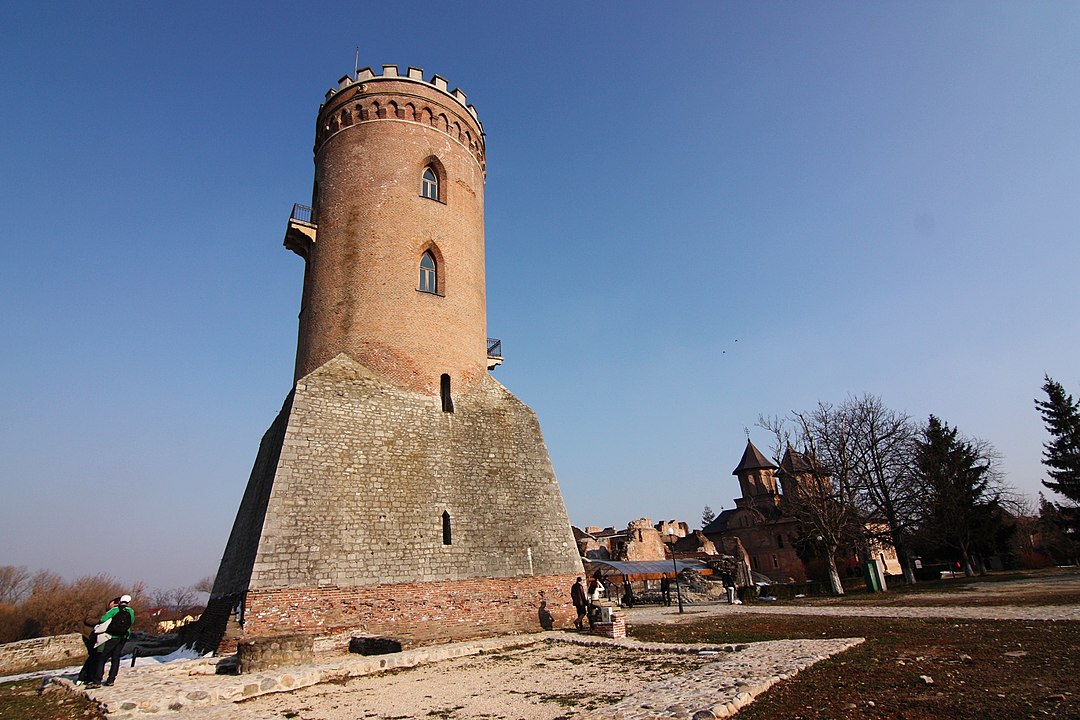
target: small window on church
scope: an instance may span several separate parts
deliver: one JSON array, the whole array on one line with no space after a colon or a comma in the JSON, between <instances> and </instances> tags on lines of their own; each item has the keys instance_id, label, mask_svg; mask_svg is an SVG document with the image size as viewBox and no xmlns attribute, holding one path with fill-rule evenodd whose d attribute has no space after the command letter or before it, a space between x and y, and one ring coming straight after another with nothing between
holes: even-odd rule
<instances>
[{"instance_id":1,"label":"small window on church","mask_svg":"<svg viewBox=\"0 0 1080 720\"><path fill-rule=\"evenodd\" d=\"M442 515L442 541L444 545L452 545L451 518L447 510Z\"/></svg>"},{"instance_id":2,"label":"small window on church","mask_svg":"<svg viewBox=\"0 0 1080 720\"><path fill-rule=\"evenodd\" d=\"M776 537L778 548L783 548L784 547L784 543L783 536L779 533Z\"/></svg>"},{"instance_id":3,"label":"small window on church","mask_svg":"<svg viewBox=\"0 0 1080 720\"><path fill-rule=\"evenodd\" d=\"M435 200L439 200L439 185L437 175L432 167L428 166L424 170L422 177L422 197Z\"/></svg>"},{"instance_id":4,"label":"small window on church","mask_svg":"<svg viewBox=\"0 0 1080 720\"><path fill-rule=\"evenodd\" d=\"M436 294L438 289L437 266L435 259L431 252L425 252L420 260L419 271L419 291Z\"/></svg>"}]
</instances>

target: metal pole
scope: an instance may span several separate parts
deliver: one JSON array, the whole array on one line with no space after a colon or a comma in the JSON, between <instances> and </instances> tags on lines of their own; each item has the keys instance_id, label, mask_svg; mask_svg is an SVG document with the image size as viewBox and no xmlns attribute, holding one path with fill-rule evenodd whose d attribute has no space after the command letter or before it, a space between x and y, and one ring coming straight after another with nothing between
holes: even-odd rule
<instances>
[{"instance_id":1,"label":"metal pole","mask_svg":"<svg viewBox=\"0 0 1080 720\"><path fill-rule=\"evenodd\" d=\"M672 555L673 569L675 576L676 589L679 611L680 614L684 612L681 596L681 590L675 556L675 536L672 535L671 553Z\"/></svg>"}]
</instances>

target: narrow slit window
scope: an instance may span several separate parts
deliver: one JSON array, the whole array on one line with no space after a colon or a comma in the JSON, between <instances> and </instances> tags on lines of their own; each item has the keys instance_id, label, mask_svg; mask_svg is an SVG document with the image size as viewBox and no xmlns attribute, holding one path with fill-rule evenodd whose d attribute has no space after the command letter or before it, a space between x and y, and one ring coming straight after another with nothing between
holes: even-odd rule
<instances>
[{"instance_id":1,"label":"narrow slit window","mask_svg":"<svg viewBox=\"0 0 1080 720\"><path fill-rule=\"evenodd\" d=\"M449 374L442 374L440 378L440 391L443 412L454 413L454 408L451 393L451 380Z\"/></svg>"},{"instance_id":2,"label":"narrow slit window","mask_svg":"<svg viewBox=\"0 0 1080 720\"><path fill-rule=\"evenodd\" d=\"M447 510L442 513L442 541L444 545L452 545L452 540L451 517Z\"/></svg>"},{"instance_id":3,"label":"narrow slit window","mask_svg":"<svg viewBox=\"0 0 1080 720\"><path fill-rule=\"evenodd\" d=\"M439 187L438 178L433 168L429 166L425 168L422 177L422 197L434 200L439 200Z\"/></svg>"},{"instance_id":4,"label":"narrow slit window","mask_svg":"<svg viewBox=\"0 0 1080 720\"><path fill-rule=\"evenodd\" d=\"M438 282L438 277L437 264L434 257L431 252L425 252L420 260L419 271L419 291L428 293L437 294Z\"/></svg>"}]
</instances>

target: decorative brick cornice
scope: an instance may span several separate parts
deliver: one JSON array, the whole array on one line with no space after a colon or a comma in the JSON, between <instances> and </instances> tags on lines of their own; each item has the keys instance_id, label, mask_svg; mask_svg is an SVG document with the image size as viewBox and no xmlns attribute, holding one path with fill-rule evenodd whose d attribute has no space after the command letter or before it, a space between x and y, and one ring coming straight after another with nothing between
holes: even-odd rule
<instances>
[{"instance_id":1,"label":"decorative brick cornice","mask_svg":"<svg viewBox=\"0 0 1080 720\"><path fill-rule=\"evenodd\" d=\"M468 149L482 169L486 170L484 131L474 106L468 103L466 94L458 88L449 91L446 79L434 74L429 82L423 79L423 69L410 67L405 75L400 75L396 65L383 65L383 75L377 75L369 68L360 69L355 78L347 75L341 78L337 87L329 90L318 114L314 151L317 155L323 144L338 133L363 123L382 121L401 121L420 124L445 133Z\"/></svg>"}]
</instances>

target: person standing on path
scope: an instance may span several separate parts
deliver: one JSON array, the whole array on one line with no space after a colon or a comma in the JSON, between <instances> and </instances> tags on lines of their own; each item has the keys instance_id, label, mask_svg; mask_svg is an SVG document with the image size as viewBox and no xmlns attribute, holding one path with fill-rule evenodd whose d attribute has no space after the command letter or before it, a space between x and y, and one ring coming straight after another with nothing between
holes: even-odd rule
<instances>
[{"instance_id":1,"label":"person standing on path","mask_svg":"<svg viewBox=\"0 0 1080 720\"><path fill-rule=\"evenodd\" d=\"M671 606L670 582L669 578L665 575L661 578L660 587L662 597L662 601L665 606Z\"/></svg>"},{"instance_id":2,"label":"person standing on path","mask_svg":"<svg viewBox=\"0 0 1080 720\"><path fill-rule=\"evenodd\" d=\"M599 614L599 602L604 595L605 589L597 574L591 581L587 591L588 605L588 619L591 630Z\"/></svg>"},{"instance_id":3,"label":"person standing on path","mask_svg":"<svg viewBox=\"0 0 1080 720\"><path fill-rule=\"evenodd\" d=\"M110 609L102 616L101 621L95 629L99 636L98 657L93 678L88 686L104 685L109 686L113 685L117 676L125 642L130 636L135 617L133 609L129 607L131 596L126 594L113 600ZM110 668L107 680L101 682L106 661L110 661ZM101 638L106 640L101 644Z\"/></svg>"},{"instance_id":4,"label":"person standing on path","mask_svg":"<svg viewBox=\"0 0 1080 720\"><path fill-rule=\"evenodd\" d=\"M721 571L721 580L726 593L727 602L729 605L738 604L743 604L736 598L736 588L734 579L730 572L726 569Z\"/></svg>"},{"instance_id":5,"label":"person standing on path","mask_svg":"<svg viewBox=\"0 0 1080 720\"><path fill-rule=\"evenodd\" d=\"M576 629L583 630L583 620L586 616L588 611L588 601L583 583L583 578L578 576L571 589L571 593L572 601L577 613L575 624Z\"/></svg>"},{"instance_id":6,"label":"person standing on path","mask_svg":"<svg viewBox=\"0 0 1080 720\"><path fill-rule=\"evenodd\" d=\"M97 638L94 628L98 623L96 616L88 616L83 619L82 639L87 651L87 656L74 684L82 685L92 681L98 659L98 654L95 647ZM111 602L110 608L114 607Z\"/></svg>"}]
</instances>

